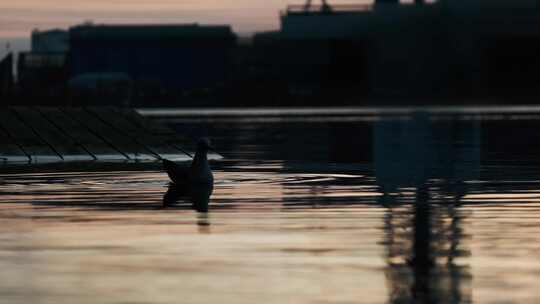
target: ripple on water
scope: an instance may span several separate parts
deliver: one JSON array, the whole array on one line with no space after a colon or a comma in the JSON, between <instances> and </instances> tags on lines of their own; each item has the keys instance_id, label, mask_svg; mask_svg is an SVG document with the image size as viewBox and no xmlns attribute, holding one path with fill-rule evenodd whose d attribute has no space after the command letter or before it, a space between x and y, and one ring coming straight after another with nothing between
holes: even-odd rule
<instances>
[{"instance_id":1,"label":"ripple on water","mask_svg":"<svg viewBox=\"0 0 540 304\"><path fill-rule=\"evenodd\" d=\"M216 164L216 183L209 214L197 214L184 202L170 208L162 208L162 199L168 183L166 175L159 171L71 172L2 175L0 189L0 269L0 297L11 303L27 303L39 300L44 303L117 303L121 302L196 303L220 302L317 303L323 298L329 302L402 303L417 299L442 303L497 303L505 299L522 303L540 300L535 292L540 271L540 205L537 179L524 177L522 182L492 179L493 168L487 168L479 179L465 182L466 194L456 202L442 180L429 182L430 204L410 204L417 201L414 188L406 187L388 196L382 193L371 168L362 166L344 171L339 165L319 167L303 164L237 162Z\"/></svg>"}]
</instances>

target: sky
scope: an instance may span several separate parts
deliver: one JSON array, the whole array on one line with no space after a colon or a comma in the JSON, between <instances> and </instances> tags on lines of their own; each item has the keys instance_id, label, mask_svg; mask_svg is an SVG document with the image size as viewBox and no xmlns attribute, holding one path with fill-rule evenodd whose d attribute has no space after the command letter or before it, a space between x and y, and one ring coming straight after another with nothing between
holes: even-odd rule
<instances>
[{"instance_id":1,"label":"sky","mask_svg":"<svg viewBox=\"0 0 540 304\"><path fill-rule=\"evenodd\" d=\"M305 0L0 0L0 39L10 39L28 37L33 29L67 28L72 25L88 21L96 23L184 23L231 24L236 32L244 35L258 31L277 29L279 25L279 11L283 9L289 4L303 4ZM360 4L373 2L371 0L343 0L335 1L329 0L329 3L350 4ZM313 4L319 4L318 0L313 0Z\"/></svg>"},{"instance_id":2,"label":"sky","mask_svg":"<svg viewBox=\"0 0 540 304\"><path fill-rule=\"evenodd\" d=\"M35 29L44 30L55 28L61 28L66 29L74 25L89 21L96 23L189 23L214 24L230 24L236 33L246 36L259 31L275 30L279 28L279 13L289 5L298 4L304 4L306 0L0 0L0 60L10 52L17 52L29 50L31 31ZM331 4L361 4L372 3L373 0L326 0ZM312 0L313 4L319 4L321 0Z\"/></svg>"}]
</instances>

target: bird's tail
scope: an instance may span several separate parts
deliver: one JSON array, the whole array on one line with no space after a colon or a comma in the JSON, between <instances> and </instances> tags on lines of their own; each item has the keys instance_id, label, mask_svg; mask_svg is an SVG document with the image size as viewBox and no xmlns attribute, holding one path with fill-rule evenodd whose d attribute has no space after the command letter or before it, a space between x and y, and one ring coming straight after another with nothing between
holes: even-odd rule
<instances>
[{"instance_id":1,"label":"bird's tail","mask_svg":"<svg viewBox=\"0 0 540 304\"><path fill-rule=\"evenodd\" d=\"M186 181L182 181L185 177L182 169L179 165L172 161L166 159L162 159L163 167L164 170L168 175L172 182L176 184L180 184Z\"/></svg>"}]
</instances>

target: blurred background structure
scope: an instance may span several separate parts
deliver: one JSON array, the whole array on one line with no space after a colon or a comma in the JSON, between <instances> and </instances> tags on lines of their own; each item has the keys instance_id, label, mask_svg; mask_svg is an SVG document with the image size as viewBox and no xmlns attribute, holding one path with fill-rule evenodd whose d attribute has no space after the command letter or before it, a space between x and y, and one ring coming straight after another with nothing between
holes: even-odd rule
<instances>
[{"instance_id":1,"label":"blurred background structure","mask_svg":"<svg viewBox=\"0 0 540 304\"><path fill-rule=\"evenodd\" d=\"M100 104L147 107L205 106L344 105L423 103L534 103L539 95L537 72L540 68L540 7L536 0L501 1L417 0L401 3L396 0L376 0L373 4L343 5L324 2L290 5L280 13L280 30L257 33L248 39L235 34L229 25L215 26L194 24L128 25L82 24L66 30L57 29L32 32L32 51L18 54L16 77L5 66L14 60L12 54L3 60L2 93L10 79L17 79L9 104L91 105Z\"/></svg>"}]
</instances>

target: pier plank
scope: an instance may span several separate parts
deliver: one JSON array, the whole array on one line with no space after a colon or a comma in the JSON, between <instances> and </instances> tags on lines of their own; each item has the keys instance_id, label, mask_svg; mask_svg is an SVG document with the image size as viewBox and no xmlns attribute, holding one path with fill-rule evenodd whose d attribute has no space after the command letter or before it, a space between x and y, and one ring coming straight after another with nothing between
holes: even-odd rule
<instances>
[{"instance_id":1,"label":"pier plank","mask_svg":"<svg viewBox=\"0 0 540 304\"><path fill-rule=\"evenodd\" d=\"M62 161L61 157L29 127L26 123L21 120L11 108L10 108L0 110L0 125L9 135L22 149L28 156L31 162L55 162Z\"/></svg>"},{"instance_id":2,"label":"pier plank","mask_svg":"<svg viewBox=\"0 0 540 304\"><path fill-rule=\"evenodd\" d=\"M28 162L31 160L18 145L14 141L8 133L0 127L0 163L5 162Z\"/></svg>"},{"instance_id":3,"label":"pier plank","mask_svg":"<svg viewBox=\"0 0 540 304\"><path fill-rule=\"evenodd\" d=\"M186 137L179 135L172 129L143 117L134 110L111 107L89 108L24 107L10 107L0 109L0 164L22 162L39 163L69 161L140 161L144 160L153 161L165 158L177 161L190 161L193 154L194 141ZM210 154L208 158L215 159L223 158L217 154Z\"/></svg>"},{"instance_id":4,"label":"pier plank","mask_svg":"<svg viewBox=\"0 0 540 304\"><path fill-rule=\"evenodd\" d=\"M80 144L73 140L73 138L67 135L48 120L39 112L34 108L18 107L13 109L17 116L22 120L65 161L84 161L95 160Z\"/></svg>"},{"instance_id":5,"label":"pier plank","mask_svg":"<svg viewBox=\"0 0 540 304\"><path fill-rule=\"evenodd\" d=\"M104 122L108 124L120 133L124 134L146 148L160 158L164 158L172 160L181 161L191 160L191 158L188 154L168 143L167 137L160 135L153 135L148 129L134 123L125 117L120 111L115 108L88 108L89 111L98 117ZM160 132L170 134L170 131L166 130L163 127ZM155 129L159 127L151 127Z\"/></svg>"},{"instance_id":6,"label":"pier plank","mask_svg":"<svg viewBox=\"0 0 540 304\"><path fill-rule=\"evenodd\" d=\"M187 153L192 155L194 150L194 145L193 141L189 138L180 134L178 134L172 129L162 124L156 123L146 118L138 113L134 110L122 109L118 109L119 113L132 123L139 127L141 129L145 130L154 137L164 142L166 142Z\"/></svg>"},{"instance_id":7,"label":"pier plank","mask_svg":"<svg viewBox=\"0 0 540 304\"><path fill-rule=\"evenodd\" d=\"M155 138L159 139L160 141L165 142L191 156L195 155L195 140L178 133L174 130L163 124L157 123L145 117L133 109L117 109L121 114L134 124L139 126L141 128L146 130ZM215 160L223 159L223 156L215 152L208 152L208 159Z\"/></svg>"},{"instance_id":8,"label":"pier plank","mask_svg":"<svg viewBox=\"0 0 540 304\"><path fill-rule=\"evenodd\" d=\"M115 149L110 145L91 132L88 128L71 117L59 108L51 107L40 107L36 109L48 120L61 130L68 136L78 145L82 147L86 151L94 158L97 160L118 161L124 161L128 158Z\"/></svg>"},{"instance_id":9,"label":"pier plank","mask_svg":"<svg viewBox=\"0 0 540 304\"><path fill-rule=\"evenodd\" d=\"M125 156L130 160L156 160L157 158L153 153L132 139L119 132L109 125L104 122L96 116L81 108L66 108L64 110L66 114L73 118L78 122L82 124L94 134Z\"/></svg>"},{"instance_id":10,"label":"pier plank","mask_svg":"<svg viewBox=\"0 0 540 304\"><path fill-rule=\"evenodd\" d=\"M176 137L180 140L184 140L187 145L189 143L189 139L176 134L176 132L170 128L169 128L162 124L156 123L143 116L136 111L132 109L122 109L120 108L116 110L123 115L127 119L137 126L146 130L151 133L156 135L160 135Z\"/></svg>"}]
</instances>

